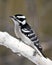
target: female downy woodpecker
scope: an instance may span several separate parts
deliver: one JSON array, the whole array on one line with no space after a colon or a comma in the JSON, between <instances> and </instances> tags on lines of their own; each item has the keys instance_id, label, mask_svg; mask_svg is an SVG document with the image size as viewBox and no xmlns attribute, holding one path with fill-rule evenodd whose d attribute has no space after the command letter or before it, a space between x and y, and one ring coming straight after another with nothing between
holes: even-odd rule
<instances>
[{"instance_id":1,"label":"female downy woodpecker","mask_svg":"<svg viewBox=\"0 0 52 65\"><path fill-rule=\"evenodd\" d=\"M18 38L22 40L25 44L29 45L35 49L41 56L43 55L42 50L42 48L39 43L39 40L31 28L31 26L29 26L29 25L26 21L26 17L24 15L20 14L17 14L13 16L10 16L14 23L14 30L17 37Z\"/></svg>"}]
</instances>

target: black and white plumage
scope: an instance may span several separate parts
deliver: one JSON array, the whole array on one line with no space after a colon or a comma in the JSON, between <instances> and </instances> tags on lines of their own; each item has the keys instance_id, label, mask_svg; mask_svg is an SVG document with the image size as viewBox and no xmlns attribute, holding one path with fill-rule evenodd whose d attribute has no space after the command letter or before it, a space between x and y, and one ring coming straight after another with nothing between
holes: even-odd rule
<instances>
[{"instance_id":1,"label":"black and white plumage","mask_svg":"<svg viewBox=\"0 0 52 65\"><path fill-rule=\"evenodd\" d=\"M31 46L34 48L36 48L36 50L42 53L42 48L39 43L39 40L31 28L31 26L29 26L29 25L26 21L26 17L20 14L17 14L13 16L10 16L13 21L15 25L14 29L15 31L16 36L22 40L22 41Z\"/></svg>"}]
</instances>

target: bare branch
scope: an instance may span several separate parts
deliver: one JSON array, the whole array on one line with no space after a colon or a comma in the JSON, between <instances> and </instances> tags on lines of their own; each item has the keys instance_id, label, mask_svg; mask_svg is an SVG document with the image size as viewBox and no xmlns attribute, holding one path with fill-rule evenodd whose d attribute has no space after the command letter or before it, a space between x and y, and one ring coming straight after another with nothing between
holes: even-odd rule
<instances>
[{"instance_id":1,"label":"bare branch","mask_svg":"<svg viewBox=\"0 0 52 65\"><path fill-rule=\"evenodd\" d=\"M21 41L15 38L6 32L1 32L0 30L0 45L6 46L7 48L11 49L14 53L18 54L18 53L30 60L37 65L51 65L52 63L52 61L48 58L42 57L44 56L39 56L37 53L35 56L35 50L31 47L27 45Z\"/></svg>"}]
</instances>

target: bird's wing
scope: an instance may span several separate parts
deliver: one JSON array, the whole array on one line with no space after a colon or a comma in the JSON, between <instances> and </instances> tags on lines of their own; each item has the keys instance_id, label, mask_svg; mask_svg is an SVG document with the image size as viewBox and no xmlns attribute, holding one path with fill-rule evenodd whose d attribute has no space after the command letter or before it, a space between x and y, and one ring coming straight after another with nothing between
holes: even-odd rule
<instances>
[{"instance_id":1,"label":"bird's wing","mask_svg":"<svg viewBox=\"0 0 52 65\"><path fill-rule=\"evenodd\" d=\"M39 39L38 38L30 27L31 26L27 26L21 29L22 33L26 35L34 44L36 46L41 49L42 49L39 43Z\"/></svg>"},{"instance_id":2,"label":"bird's wing","mask_svg":"<svg viewBox=\"0 0 52 65\"><path fill-rule=\"evenodd\" d=\"M22 33L31 40L34 44L32 44L33 48L36 49L36 50L39 54L44 56L44 54L43 54L41 45L39 43L39 39L38 38L30 27L25 27L21 29Z\"/></svg>"},{"instance_id":3,"label":"bird's wing","mask_svg":"<svg viewBox=\"0 0 52 65\"><path fill-rule=\"evenodd\" d=\"M26 35L33 43L34 41L34 45L36 43L39 43L39 40L33 31L29 26L27 27L27 26L21 29L22 33Z\"/></svg>"}]
</instances>

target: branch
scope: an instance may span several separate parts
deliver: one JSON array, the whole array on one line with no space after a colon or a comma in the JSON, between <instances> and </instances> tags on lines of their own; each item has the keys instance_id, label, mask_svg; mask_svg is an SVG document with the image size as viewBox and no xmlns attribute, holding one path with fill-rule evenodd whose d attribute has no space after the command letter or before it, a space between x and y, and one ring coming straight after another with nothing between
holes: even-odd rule
<instances>
[{"instance_id":1,"label":"branch","mask_svg":"<svg viewBox=\"0 0 52 65\"><path fill-rule=\"evenodd\" d=\"M13 51L13 53L19 54L18 53L25 57L37 65L51 65L52 63L52 61L48 58L42 57L44 56L39 56L38 54L34 55L35 54L35 50L31 47L27 45L21 41L20 41L12 36L6 32L1 32L0 30L0 45L1 45L5 46Z\"/></svg>"}]
</instances>

